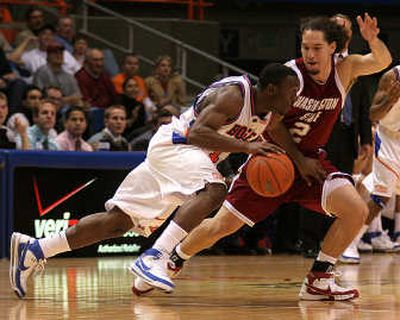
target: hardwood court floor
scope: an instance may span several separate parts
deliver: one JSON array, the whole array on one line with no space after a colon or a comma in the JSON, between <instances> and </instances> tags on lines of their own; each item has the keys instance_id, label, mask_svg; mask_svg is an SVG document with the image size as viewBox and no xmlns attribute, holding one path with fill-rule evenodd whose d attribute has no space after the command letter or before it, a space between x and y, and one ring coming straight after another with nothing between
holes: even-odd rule
<instances>
[{"instance_id":1,"label":"hardwood court floor","mask_svg":"<svg viewBox=\"0 0 400 320\"><path fill-rule=\"evenodd\" d=\"M225 320L276 319L289 320L293 319L322 320L345 319L370 319L389 320L400 319L400 254L362 255L362 264L358 266L343 265L338 268L345 283L358 286L361 291L361 298L353 302L299 302L297 296L301 282L312 261L298 256L277 255L256 257L230 256L208 257L210 256L195 257L176 280L177 288L173 294L168 295L157 291L151 297L141 298L133 297L130 291L132 276L124 269L132 260L127 257L71 259L51 259L47 265L45 273L35 277L34 282L29 285L28 297L24 300L20 300L10 291L8 281L8 260L0 260L0 319L15 320L80 319L137 319L146 320L221 319Z\"/></svg>"}]
</instances>

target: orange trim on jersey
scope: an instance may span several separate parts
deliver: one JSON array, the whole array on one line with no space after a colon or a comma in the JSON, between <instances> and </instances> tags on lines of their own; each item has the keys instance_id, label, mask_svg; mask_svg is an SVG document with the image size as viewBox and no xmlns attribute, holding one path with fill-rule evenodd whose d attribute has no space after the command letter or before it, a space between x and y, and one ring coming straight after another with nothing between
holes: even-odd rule
<instances>
[{"instance_id":1,"label":"orange trim on jersey","mask_svg":"<svg viewBox=\"0 0 400 320\"><path fill-rule=\"evenodd\" d=\"M400 175L392 168L382 160L378 157L375 158L379 161L377 162L379 162L387 169L395 175L398 180L400 180Z\"/></svg>"}]
</instances>

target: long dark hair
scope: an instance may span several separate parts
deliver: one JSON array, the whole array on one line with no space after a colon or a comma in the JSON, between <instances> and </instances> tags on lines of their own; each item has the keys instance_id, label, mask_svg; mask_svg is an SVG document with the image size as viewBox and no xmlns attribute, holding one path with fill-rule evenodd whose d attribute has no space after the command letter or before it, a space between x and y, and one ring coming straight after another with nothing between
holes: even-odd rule
<instances>
[{"instance_id":1,"label":"long dark hair","mask_svg":"<svg viewBox=\"0 0 400 320\"><path fill-rule=\"evenodd\" d=\"M323 32L326 41L330 44L336 41L336 52L339 52L343 50L347 41L350 39L344 28L336 23L333 19L329 17L322 16L318 17L309 18L305 19L301 26L301 35L307 30L312 30L319 31Z\"/></svg>"}]
</instances>

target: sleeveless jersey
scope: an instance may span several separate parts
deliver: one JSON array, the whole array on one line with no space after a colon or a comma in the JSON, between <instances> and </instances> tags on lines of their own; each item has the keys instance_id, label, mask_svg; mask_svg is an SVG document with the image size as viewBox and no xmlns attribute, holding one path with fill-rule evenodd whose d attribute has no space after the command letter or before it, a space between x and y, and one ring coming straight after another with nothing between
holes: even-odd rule
<instances>
[{"instance_id":1,"label":"sleeveless jersey","mask_svg":"<svg viewBox=\"0 0 400 320\"><path fill-rule=\"evenodd\" d=\"M396 132L396 133L400 132L400 98L394 105L391 109L379 122L379 126L384 128L392 132ZM395 75L396 80L400 82L400 66L397 66L392 69Z\"/></svg>"},{"instance_id":2,"label":"sleeveless jersey","mask_svg":"<svg viewBox=\"0 0 400 320\"><path fill-rule=\"evenodd\" d=\"M236 76L234 77L228 77L212 84L197 96L192 106L178 118L174 118L171 124L167 125L172 129L172 144L185 144L187 141L187 136L190 129L197 117L199 106L204 99L216 90L224 86L233 85L239 86L241 90L244 102L240 112L235 118L231 119L218 130L218 134L243 141L251 142L263 140L262 134L269 122L272 114L268 113L265 117L261 118L255 114L254 105L254 96L251 83L247 76ZM210 150L205 150L209 155L213 163L218 163L226 158L230 154L227 152L218 152Z\"/></svg>"},{"instance_id":3,"label":"sleeveless jersey","mask_svg":"<svg viewBox=\"0 0 400 320\"><path fill-rule=\"evenodd\" d=\"M293 106L285 116L283 122L291 134L294 140L298 145L299 150L306 154L313 154L326 144L336 121L339 116L344 103L346 94L337 73L336 66L336 57L332 59L332 69L325 84L319 84L313 80L307 71L302 58L289 61L285 64L293 69L297 74L300 81L300 87L297 98Z\"/></svg>"}]
</instances>

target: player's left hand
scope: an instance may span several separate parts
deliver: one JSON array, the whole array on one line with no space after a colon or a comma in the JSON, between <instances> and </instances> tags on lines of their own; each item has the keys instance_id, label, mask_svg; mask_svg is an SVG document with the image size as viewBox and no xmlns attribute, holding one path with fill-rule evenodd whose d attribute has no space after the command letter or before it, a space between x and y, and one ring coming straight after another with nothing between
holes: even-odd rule
<instances>
[{"instance_id":1,"label":"player's left hand","mask_svg":"<svg viewBox=\"0 0 400 320\"><path fill-rule=\"evenodd\" d=\"M361 16L357 16L357 22L359 26L359 29L362 36L367 42L369 42L377 38L378 34L379 34L380 30L377 25L377 18L375 17L370 17L368 13L364 13L364 20Z\"/></svg>"}]
</instances>

